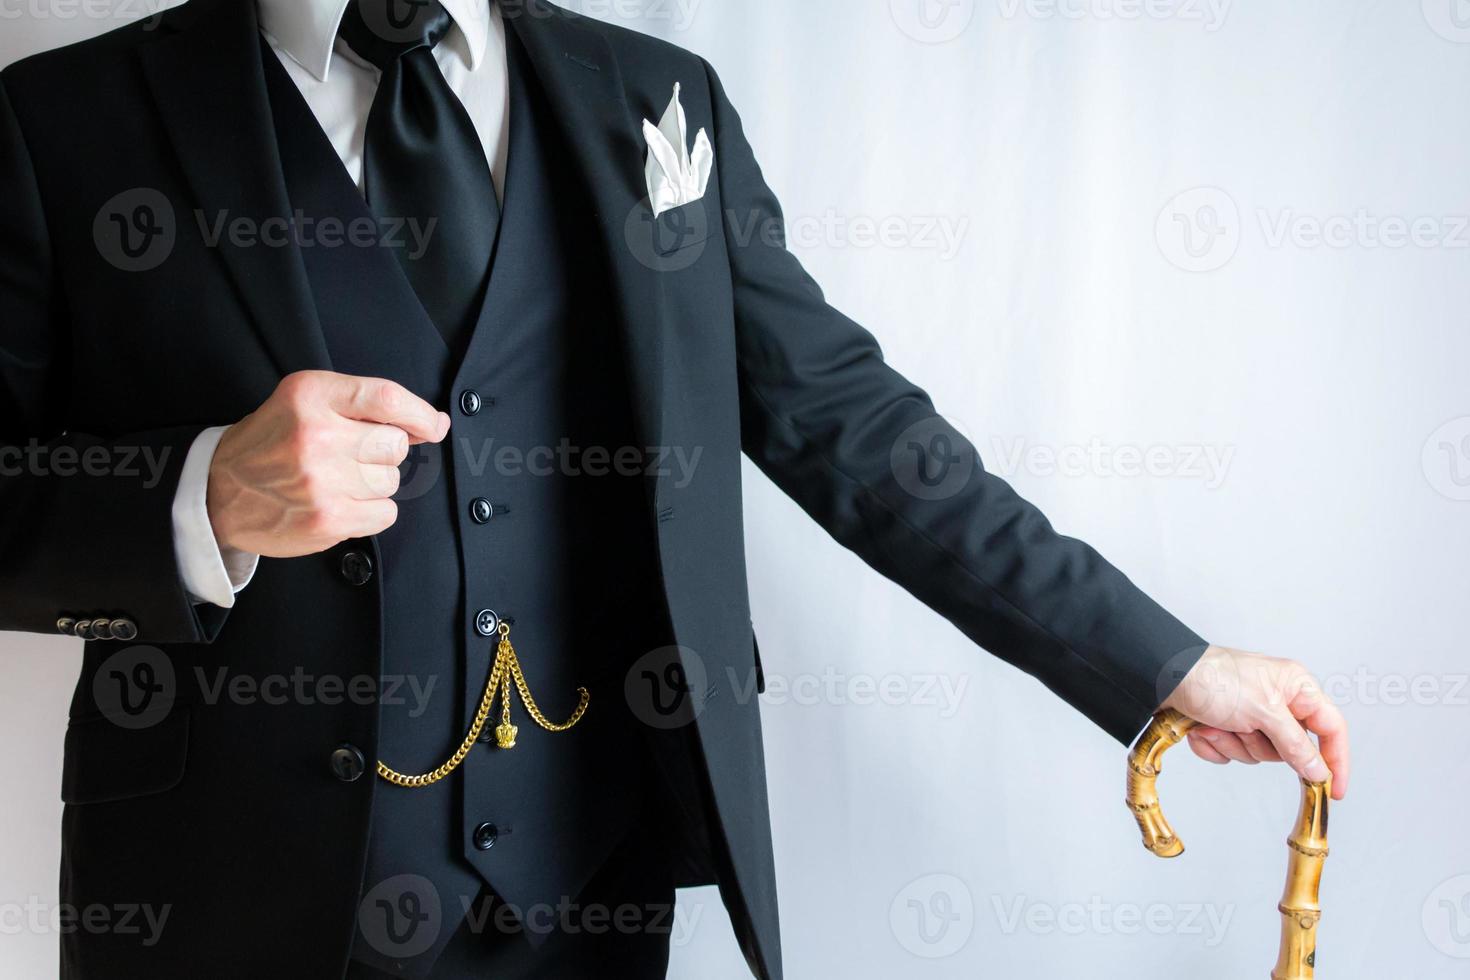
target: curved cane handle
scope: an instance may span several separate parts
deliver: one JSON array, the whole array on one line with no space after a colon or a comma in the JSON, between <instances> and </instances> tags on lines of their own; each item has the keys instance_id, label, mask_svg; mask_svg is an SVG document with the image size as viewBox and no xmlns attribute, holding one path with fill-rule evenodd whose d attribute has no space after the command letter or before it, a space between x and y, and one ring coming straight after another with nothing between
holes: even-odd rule
<instances>
[{"instance_id":1,"label":"curved cane handle","mask_svg":"<svg viewBox=\"0 0 1470 980\"><path fill-rule=\"evenodd\" d=\"M1278 908L1282 916L1281 940L1277 963L1271 974L1272 980L1310 980L1314 975L1317 924L1320 918L1319 889L1322 870L1329 852L1327 838L1330 779L1319 783L1302 780L1303 792L1301 808L1288 842L1289 860L1284 894ZM1163 858L1177 857L1185 849L1161 811L1156 785L1163 754L1199 723L1169 708L1157 714L1131 750L1128 764L1127 803L1139 826L1146 849Z\"/></svg>"}]
</instances>

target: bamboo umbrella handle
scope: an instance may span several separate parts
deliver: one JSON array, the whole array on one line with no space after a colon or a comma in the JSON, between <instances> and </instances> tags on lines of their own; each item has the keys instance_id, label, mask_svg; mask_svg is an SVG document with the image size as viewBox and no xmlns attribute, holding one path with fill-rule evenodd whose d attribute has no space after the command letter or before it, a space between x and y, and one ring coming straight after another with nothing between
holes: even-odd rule
<instances>
[{"instance_id":1,"label":"bamboo umbrella handle","mask_svg":"<svg viewBox=\"0 0 1470 980\"><path fill-rule=\"evenodd\" d=\"M1320 879L1328 850L1327 838L1330 780L1319 782L1301 781L1303 789L1301 808L1288 841L1288 867L1284 893L1278 908L1282 916L1282 931L1277 963L1271 974L1272 980L1310 980L1314 975L1317 924L1321 915L1319 896ZM1161 810L1156 787L1163 754L1199 723L1169 708L1157 714L1131 750L1128 766L1127 803L1141 831L1144 847L1164 859L1178 856L1185 849Z\"/></svg>"}]
</instances>

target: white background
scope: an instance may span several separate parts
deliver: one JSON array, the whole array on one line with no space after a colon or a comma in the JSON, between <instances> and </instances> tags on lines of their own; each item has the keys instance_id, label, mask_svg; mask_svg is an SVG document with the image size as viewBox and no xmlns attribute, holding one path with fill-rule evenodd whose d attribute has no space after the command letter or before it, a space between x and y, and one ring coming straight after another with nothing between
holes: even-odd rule
<instances>
[{"instance_id":1,"label":"white background","mask_svg":"<svg viewBox=\"0 0 1470 980\"><path fill-rule=\"evenodd\" d=\"M1469 4L1456 0L1060 0L585 0L578 9L667 37L708 57L720 71L789 218L797 250L837 305L876 332L895 366L922 382L987 459L1068 532L1086 538L1212 641L1305 660L1354 723L1356 770L1351 798L1334 809L1318 976L1386 980L1464 977L1470 969L1469 694L1465 649L1470 541L1470 228ZM772 686L764 707L787 970L792 978L1138 977L1183 970L1202 980L1265 977L1274 961L1286 835L1299 793L1282 767L1216 769L1176 749L1163 796L1190 852L1171 864L1145 854L1122 802L1124 750L1027 677L987 657L943 621L840 549L750 467L747 496L754 614ZM0 978L54 976L55 936L23 925L19 907L55 901L62 731L79 645L61 639L5 635L1 690ZM0 0L0 63L137 18L151 7L61 0ZM686 893L673 977L718 980L747 975L713 892ZM1117 472L1156 446L1152 473ZM909 692L867 704L865 683Z\"/></svg>"}]
</instances>

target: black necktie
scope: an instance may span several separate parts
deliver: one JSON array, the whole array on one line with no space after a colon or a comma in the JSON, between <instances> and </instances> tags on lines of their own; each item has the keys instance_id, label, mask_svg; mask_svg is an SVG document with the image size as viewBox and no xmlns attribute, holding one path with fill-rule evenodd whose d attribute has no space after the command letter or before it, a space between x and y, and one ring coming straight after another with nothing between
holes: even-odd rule
<instances>
[{"instance_id":1,"label":"black necktie","mask_svg":"<svg viewBox=\"0 0 1470 980\"><path fill-rule=\"evenodd\" d=\"M367 203L388 232L400 222L395 252L422 305L453 351L458 352L477 319L487 280L500 212L485 151L466 111L449 86L431 53L453 22L437 0L351 0L340 27L340 36L357 55L382 70L366 129L363 177ZM416 236L408 221L419 222Z\"/></svg>"}]
</instances>

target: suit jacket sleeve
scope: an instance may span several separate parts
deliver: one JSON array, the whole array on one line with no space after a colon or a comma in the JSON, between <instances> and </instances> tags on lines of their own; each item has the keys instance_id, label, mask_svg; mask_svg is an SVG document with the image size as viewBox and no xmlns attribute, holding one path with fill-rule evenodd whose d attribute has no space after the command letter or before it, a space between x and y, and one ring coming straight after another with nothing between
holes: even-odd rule
<instances>
[{"instance_id":1,"label":"suit jacket sleeve","mask_svg":"<svg viewBox=\"0 0 1470 980\"><path fill-rule=\"evenodd\" d=\"M1205 641L1143 593L1090 546L1055 532L1043 514L984 468L973 446L937 413L926 393L886 365L875 337L831 307L778 235L749 235L749 228L780 227L781 213L716 75L706 64L712 91L719 191L725 213L735 304L743 450L764 472L840 542L934 609L987 650L1031 674L1121 742L1129 742L1205 649Z\"/></svg>"},{"instance_id":2,"label":"suit jacket sleeve","mask_svg":"<svg viewBox=\"0 0 1470 980\"><path fill-rule=\"evenodd\" d=\"M58 618L130 618L138 627L137 642L178 642L211 640L223 621L225 611L212 607L196 610L183 589L172 545L172 503L187 450L202 426L133 433L80 432L73 429L70 409L87 380L69 375L68 352L72 337L52 255L41 191L22 129L0 76L0 257L0 557L0 630L55 632Z\"/></svg>"}]
</instances>

